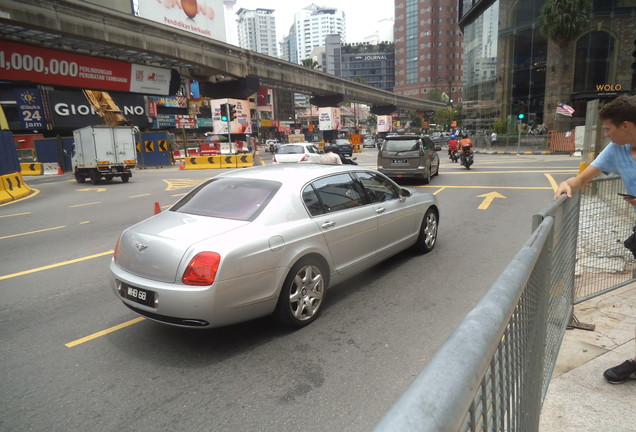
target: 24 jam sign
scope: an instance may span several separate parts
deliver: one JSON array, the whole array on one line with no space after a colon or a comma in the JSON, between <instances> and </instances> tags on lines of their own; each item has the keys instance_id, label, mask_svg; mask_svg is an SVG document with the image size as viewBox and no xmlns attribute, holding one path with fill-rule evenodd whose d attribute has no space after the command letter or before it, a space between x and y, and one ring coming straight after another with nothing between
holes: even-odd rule
<instances>
[{"instance_id":1,"label":"24 jam sign","mask_svg":"<svg viewBox=\"0 0 636 432\"><path fill-rule=\"evenodd\" d=\"M42 106L42 101L38 90L33 88L25 88L21 89L15 89L15 94L19 117L21 121L22 129L36 130L45 128L45 121L44 110Z\"/></svg>"}]
</instances>

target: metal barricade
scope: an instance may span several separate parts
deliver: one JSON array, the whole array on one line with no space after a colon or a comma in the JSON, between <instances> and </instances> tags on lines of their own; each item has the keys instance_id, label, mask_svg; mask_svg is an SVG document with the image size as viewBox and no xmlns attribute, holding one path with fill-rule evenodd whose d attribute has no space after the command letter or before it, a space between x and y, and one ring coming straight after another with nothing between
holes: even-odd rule
<instances>
[{"instance_id":1,"label":"metal barricade","mask_svg":"<svg viewBox=\"0 0 636 432\"><path fill-rule=\"evenodd\" d=\"M491 287L376 427L376 432L393 431L409 432L414 431L538 431L540 412L566 326L571 318L580 194L576 193L573 199L559 198L551 207L533 218L534 231L529 239Z\"/></svg>"},{"instance_id":2,"label":"metal barricade","mask_svg":"<svg viewBox=\"0 0 636 432\"><path fill-rule=\"evenodd\" d=\"M632 208L617 193L625 193L624 184L619 176L608 176L594 179L585 189L581 197L579 239L577 252L576 281L574 303L577 304L633 282L636 268L636 261L630 251L624 247L623 241L632 234L632 230L636 217Z\"/></svg>"}]
</instances>

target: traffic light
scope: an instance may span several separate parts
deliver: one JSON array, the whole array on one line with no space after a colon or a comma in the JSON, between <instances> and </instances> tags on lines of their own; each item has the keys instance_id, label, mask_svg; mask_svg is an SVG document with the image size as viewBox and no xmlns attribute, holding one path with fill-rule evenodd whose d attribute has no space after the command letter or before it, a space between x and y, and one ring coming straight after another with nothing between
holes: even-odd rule
<instances>
[{"instance_id":1,"label":"traffic light","mask_svg":"<svg viewBox=\"0 0 636 432\"><path fill-rule=\"evenodd\" d=\"M237 118L236 113L236 105L232 104L227 104L228 108L229 116L229 120L232 121L236 119Z\"/></svg>"},{"instance_id":2,"label":"traffic light","mask_svg":"<svg viewBox=\"0 0 636 432\"><path fill-rule=\"evenodd\" d=\"M225 103L220 105L221 116L221 120L225 122L229 121L228 120L228 112L229 104Z\"/></svg>"},{"instance_id":3,"label":"traffic light","mask_svg":"<svg viewBox=\"0 0 636 432\"><path fill-rule=\"evenodd\" d=\"M518 113L518 118L519 120L523 120L525 116L525 114L524 113L520 113L519 115Z\"/></svg>"}]
</instances>

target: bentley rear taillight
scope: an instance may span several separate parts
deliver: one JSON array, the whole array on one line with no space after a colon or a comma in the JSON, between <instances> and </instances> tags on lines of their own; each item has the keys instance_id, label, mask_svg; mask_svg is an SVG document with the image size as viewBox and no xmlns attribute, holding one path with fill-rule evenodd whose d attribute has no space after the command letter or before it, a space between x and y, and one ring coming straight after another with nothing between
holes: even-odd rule
<instances>
[{"instance_id":1,"label":"bentley rear taillight","mask_svg":"<svg viewBox=\"0 0 636 432\"><path fill-rule=\"evenodd\" d=\"M211 285L214 281L220 262L220 254L213 252L202 252L193 257L187 267L182 278L182 282L187 285L197 285L201 286L206 285Z\"/></svg>"}]
</instances>

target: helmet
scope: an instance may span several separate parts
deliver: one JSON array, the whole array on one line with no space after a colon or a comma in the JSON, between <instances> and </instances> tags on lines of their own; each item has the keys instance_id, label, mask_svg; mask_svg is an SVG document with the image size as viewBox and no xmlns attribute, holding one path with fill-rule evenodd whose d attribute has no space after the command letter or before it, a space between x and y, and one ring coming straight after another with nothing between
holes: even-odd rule
<instances>
[{"instance_id":1,"label":"helmet","mask_svg":"<svg viewBox=\"0 0 636 432\"><path fill-rule=\"evenodd\" d=\"M331 147L331 151L334 153L338 154L339 152L339 146L336 144L332 144Z\"/></svg>"},{"instance_id":2,"label":"helmet","mask_svg":"<svg viewBox=\"0 0 636 432\"><path fill-rule=\"evenodd\" d=\"M324 152L327 153L332 151L332 149L333 149L331 144L330 143L326 143L324 146Z\"/></svg>"},{"instance_id":3,"label":"helmet","mask_svg":"<svg viewBox=\"0 0 636 432\"><path fill-rule=\"evenodd\" d=\"M450 139L455 139L456 137L454 134L452 135L450 135Z\"/></svg>"}]
</instances>

